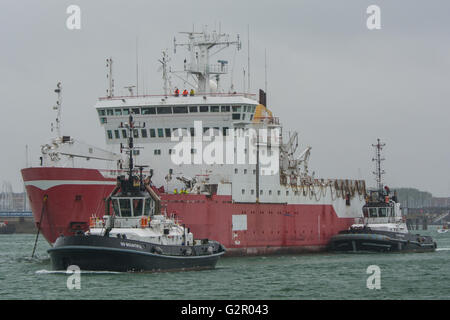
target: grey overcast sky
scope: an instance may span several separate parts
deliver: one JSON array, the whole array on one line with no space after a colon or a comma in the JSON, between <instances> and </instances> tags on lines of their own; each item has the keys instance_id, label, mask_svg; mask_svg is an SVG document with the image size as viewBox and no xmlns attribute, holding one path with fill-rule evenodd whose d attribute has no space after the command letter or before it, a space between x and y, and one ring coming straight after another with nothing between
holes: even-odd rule
<instances>
[{"instance_id":1,"label":"grey overcast sky","mask_svg":"<svg viewBox=\"0 0 450 320\"><path fill-rule=\"evenodd\" d=\"M239 1L206 1L70 0L1 0L0 5L0 56L1 136L0 181L11 181L15 191L23 190L20 169L26 165L25 148L28 144L30 165L38 165L40 146L51 138L50 123L54 120L55 86L58 81L63 82L63 133L100 147L105 147L105 138L93 107L98 97L106 94L105 58L112 56L115 62L116 95L125 86L135 83L136 36L138 40L141 89L145 82L145 93L157 94L162 92L161 74L157 71L161 50L167 47L172 54L174 35L181 41L183 37L177 32L208 25L211 30L219 26L233 38L240 33L244 49L237 53L233 78L237 88L242 88L242 68L246 67L247 51L247 25L250 29L251 87L254 92L264 87L264 51L267 50L268 104L287 130L298 130L301 146L313 146L309 167L321 178L363 178L370 185L374 185L371 144L379 137L385 142L385 183L393 187L405 186L431 192L436 196L450 196L450 34L450 1L377 0ZM81 30L66 29L66 9L71 3L81 7ZM381 8L381 30L368 30L366 8L373 3ZM223 54L232 62L234 49L227 49ZM180 50L172 61L183 61L185 56Z\"/></svg>"}]
</instances>

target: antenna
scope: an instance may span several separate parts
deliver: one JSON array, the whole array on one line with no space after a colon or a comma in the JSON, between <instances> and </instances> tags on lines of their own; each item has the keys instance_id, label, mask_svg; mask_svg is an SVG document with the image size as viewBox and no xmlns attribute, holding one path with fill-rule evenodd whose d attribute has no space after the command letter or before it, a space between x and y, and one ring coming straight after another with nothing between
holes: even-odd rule
<instances>
[{"instance_id":1,"label":"antenna","mask_svg":"<svg viewBox=\"0 0 450 320\"><path fill-rule=\"evenodd\" d=\"M377 186L379 190L382 190L383 186L382 179L382 175L385 174L385 171L381 169L381 161L384 161L385 159L381 157L381 152L383 148L385 145L385 143L381 143L379 137L377 140L377 144L372 144L372 145L375 149L375 157L371 160L376 162L375 163L375 171L372 173L376 176Z\"/></svg>"},{"instance_id":2,"label":"antenna","mask_svg":"<svg viewBox=\"0 0 450 320\"><path fill-rule=\"evenodd\" d=\"M138 36L136 36L136 94L138 97L139 93L139 79L138 62Z\"/></svg>"},{"instance_id":3,"label":"antenna","mask_svg":"<svg viewBox=\"0 0 450 320\"><path fill-rule=\"evenodd\" d=\"M265 56L264 54L265 62L265 92L267 95L267 58L266 51L267 51L265 48ZM267 105L267 102L266 103Z\"/></svg>"},{"instance_id":4,"label":"antenna","mask_svg":"<svg viewBox=\"0 0 450 320\"><path fill-rule=\"evenodd\" d=\"M246 81L245 68L243 68L243 90L244 94L246 92L245 83L246 82L245 79Z\"/></svg>"},{"instance_id":5,"label":"antenna","mask_svg":"<svg viewBox=\"0 0 450 320\"><path fill-rule=\"evenodd\" d=\"M249 25L247 25L248 41L248 64L247 68L248 80L248 84L247 93L250 93L250 42L249 29Z\"/></svg>"}]
</instances>

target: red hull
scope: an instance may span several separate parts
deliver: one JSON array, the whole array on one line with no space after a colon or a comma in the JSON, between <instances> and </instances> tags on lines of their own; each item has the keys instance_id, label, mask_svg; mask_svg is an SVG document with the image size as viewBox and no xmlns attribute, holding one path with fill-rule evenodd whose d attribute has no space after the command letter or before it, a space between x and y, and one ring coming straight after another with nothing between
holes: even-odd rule
<instances>
[{"instance_id":1,"label":"red hull","mask_svg":"<svg viewBox=\"0 0 450 320\"><path fill-rule=\"evenodd\" d=\"M330 238L341 230L346 229L355 221L351 218L339 218L331 205L232 203L231 196L221 196L161 194L162 201L168 213L176 213L181 222L191 229L196 238L207 238L219 241L228 249L228 254L263 254L317 251L325 248ZM93 215L100 217L104 214L104 200L114 188L115 179L104 178L97 169L62 168L29 168L21 170L35 219L47 241L53 243L60 234L71 235L78 229L87 230L89 218ZM247 215L247 230L232 231L232 215ZM49 196L45 204L43 199L45 195Z\"/></svg>"}]
</instances>

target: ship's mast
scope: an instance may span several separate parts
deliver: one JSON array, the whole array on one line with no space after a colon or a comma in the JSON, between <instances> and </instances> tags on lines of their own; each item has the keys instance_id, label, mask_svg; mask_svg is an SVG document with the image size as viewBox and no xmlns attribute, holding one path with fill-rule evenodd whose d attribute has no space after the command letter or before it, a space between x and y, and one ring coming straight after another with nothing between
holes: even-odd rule
<instances>
[{"instance_id":1,"label":"ship's mast","mask_svg":"<svg viewBox=\"0 0 450 320\"><path fill-rule=\"evenodd\" d=\"M210 58L225 48L231 45L236 45L239 51L241 47L241 43L238 35L236 41L230 41L227 34L214 31L210 33L204 28L202 32L195 32L194 30L190 32L179 32L188 36L188 41L184 43L177 43L174 37L174 53L176 53L177 46L186 46L190 54L189 63L185 63L184 71L193 76L196 77L197 83L197 91L200 93L208 93L212 92L210 85L210 76L213 75L219 76L227 73L227 61L219 60L217 64L210 64ZM211 49L218 47L217 51L211 53Z\"/></svg>"},{"instance_id":2,"label":"ship's mast","mask_svg":"<svg viewBox=\"0 0 450 320\"><path fill-rule=\"evenodd\" d=\"M106 60L107 63L106 68L107 66L108 75L107 73L108 82L107 97L110 98L114 96L114 89L113 70L113 62L112 58L110 58Z\"/></svg>"},{"instance_id":3,"label":"ship's mast","mask_svg":"<svg viewBox=\"0 0 450 320\"><path fill-rule=\"evenodd\" d=\"M57 87L54 91L57 93L57 100L56 105L52 108L57 111L57 116L55 121L56 123L54 127L52 122L52 132L55 128L57 137L55 138L60 138L61 136L61 118L62 98L62 92L61 94L62 89L61 82L58 82Z\"/></svg>"},{"instance_id":4,"label":"ship's mast","mask_svg":"<svg viewBox=\"0 0 450 320\"><path fill-rule=\"evenodd\" d=\"M379 137L377 140L377 144L372 144L372 145L375 149L375 157L371 160L376 162L375 163L375 171L372 173L376 176L377 186L378 190L382 190L383 186L382 179L382 175L385 174L385 171L381 169L381 162L385 160L385 159L381 157L381 152L383 148L385 145L385 143L381 143Z\"/></svg>"},{"instance_id":5,"label":"ship's mast","mask_svg":"<svg viewBox=\"0 0 450 320\"><path fill-rule=\"evenodd\" d=\"M168 70L167 68L170 61L166 51L163 51L162 54L162 59L157 60L161 63L162 76L164 81L163 91L164 89L164 93L167 97L170 87L170 78L168 74Z\"/></svg>"}]
</instances>

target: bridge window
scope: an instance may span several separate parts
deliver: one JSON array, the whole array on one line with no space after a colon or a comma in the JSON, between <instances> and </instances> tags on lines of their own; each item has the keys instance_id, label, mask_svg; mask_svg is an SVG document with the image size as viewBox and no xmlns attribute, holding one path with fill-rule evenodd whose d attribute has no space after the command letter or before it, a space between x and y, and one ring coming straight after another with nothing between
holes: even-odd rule
<instances>
[{"instance_id":1,"label":"bridge window","mask_svg":"<svg viewBox=\"0 0 450 320\"><path fill-rule=\"evenodd\" d=\"M238 113L233 113L232 115L232 119L235 120L240 120L240 114Z\"/></svg>"},{"instance_id":2,"label":"bridge window","mask_svg":"<svg viewBox=\"0 0 450 320\"><path fill-rule=\"evenodd\" d=\"M241 112L241 106L232 106L232 111L235 112Z\"/></svg>"},{"instance_id":3,"label":"bridge window","mask_svg":"<svg viewBox=\"0 0 450 320\"><path fill-rule=\"evenodd\" d=\"M221 112L230 112L230 106L221 106Z\"/></svg>"},{"instance_id":4,"label":"bridge window","mask_svg":"<svg viewBox=\"0 0 450 320\"><path fill-rule=\"evenodd\" d=\"M133 132L133 137L135 138L139 138L139 134L138 129L134 129Z\"/></svg>"},{"instance_id":5,"label":"bridge window","mask_svg":"<svg viewBox=\"0 0 450 320\"><path fill-rule=\"evenodd\" d=\"M100 117L100 121L102 124L106 124L107 122L107 118L106 117L102 117L101 119Z\"/></svg>"},{"instance_id":6,"label":"bridge window","mask_svg":"<svg viewBox=\"0 0 450 320\"><path fill-rule=\"evenodd\" d=\"M119 130L114 130L115 139L120 139L120 137Z\"/></svg>"},{"instance_id":7,"label":"bridge window","mask_svg":"<svg viewBox=\"0 0 450 320\"><path fill-rule=\"evenodd\" d=\"M154 155L161 155L161 150L159 149L155 149L154 151Z\"/></svg>"},{"instance_id":8,"label":"bridge window","mask_svg":"<svg viewBox=\"0 0 450 320\"><path fill-rule=\"evenodd\" d=\"M165 136L168 138L172 137L171 136L171 129L169 128L165 128Z\"/></svg>"},{"instance_id":9,"label":"bridge window","mask_svg":"<svg viewBox=\"0 0 450 320\"><path fill-rule=\"evenodd\" d=\"M164 133L162 128L158 128L158 137L163 138L164 137Z\"/></svg>"},{"instance_id":10,"label":"bridge window","mask_svg":"<svg viewBox=\"0 0 450 320\"><path fill-rule=\"evenodd\" d=\"M150 137L153 138L157 137L156 136L156 132L155 129L149 129L150 133Z\"/></svg>"},{"instance_id":11,"label":"bridge window","mask_svg":"<svg viewBox=\"0 0 450 320\"><path fill-rule=\"evenodd\" d=\"M122 114L122 109L115 109L114 111L116 116L121 116Z\"/></svg>"},{"instance_id":12,"label":"bridge window","mask_svg":"<svg viewBox=\"0 0 450 320\"><path fill-rule=\"evenodd\" d=\"M133 115L134 114L140 114L140 108L132 108Z\"/></svg>"},{"instance_id":13,"label":"bridge window","mask_svg":"<svg viewBox=\"0 0 450 320\"><path fill-rule=\"evenodd\" d=\"M211 106L211 110L209 111L214 112L219 112L219 106Z\"/></svg>"},{"instance_id":14,"label":"bridge window","mask_svg":"<svg viewBox=\"0 0 450 320\"><path fill-rule=\"evenodd\" d=\"M147 138L147 130L145 129L141 129L141 134L142 138Z\"/></svg>"},{"instance_id":15,"label":"bridge window","mask_svg":"<svg viewBox=\"0 0 450 320\"><path fill-rule=\"evenodd\" d=\"M172 114L172 107L168 107L167 106L163 107L157 107L157 114Z\"/></svg>"},{"instance_id":16,"label":"bridge window","mask_svg":"<svg viewBox=\"0 0 450 320\"><path fill-rule=\"evenodd\" d=\"M99 116L105 116L106 114L105 109L98 109L98 112Z\"/></svg>"},{"instance_id":17,"label":"bridge window","mask_svg":"<svg viewBox=\"0 0 450 320\"><path fill-rule=\"evenodd\" d=\"M142 108L142 113L143 115L148 114L156 114L156 108L154 107L144 107L146 108Z\"/></svg>"},{"instance_id":18,"label":"bridge window","mask_svg":"<svg viewBox=\"0 0 450 320\"><path fill-rule=\"evenodd\" d=\"M198 107L196 106L189 106L189 111L190 113L194 113L198 112Z\"/></svg>"},{"instance_id":19,"label":"bridge window","mask_svg":"<svg viewBox=\"0 0 450 320\"><path fill-rule=\"evenodd\" d=\"M177 107L173 107L173 113L176 114L184 113L188 113L188 109L187 106L175 106Z\"/></svg>"},{"instance_id":20,"label":"bridge window","mask_svg":"<svg viewBox=\"0 0 450 320\"><path fill-rule=\"evenodd\" d=\"M107 115L109 116L113 116L114 114L113 109L106 109Z\"/></svg>"},{"instance_id":21,"label":"bridge window","mask_svg":"<svg viewBox=\"0 0 450 320\"><path fill-rule=\"evenodd\" d=\"M129 115L129 110L127 107L125 110L125 107L122 111L122 114L125 115Z\"/></svg>"},{"instance_id":22,"label":"bridge window","mask_svg":"<svg viewBox=\"0 0 450 320\"><path fill-rule=\"evenodd\" d=\"M109 140L113 139L112 131L111 130L107 130L107 135Z\"/></svg>"},{"instance_id":23,"label":"bridge window","mask_svg":"<svg viewBox=\"0 0 450 320\"><path fill-rule=\"evenodd\" d=\"M209 112L209 106L200 106L200 112Z\"/></svg>"},{"instance_id":24,"label":"bridge window","mask_svg":"<svg viewBox=\"0 0 450 320\"><path fill-rule=\"evenodd\" d=\"M122 136L125 140L127 137L127 130L123 129L122 132Z\"/></svg>"}]
</instances>

